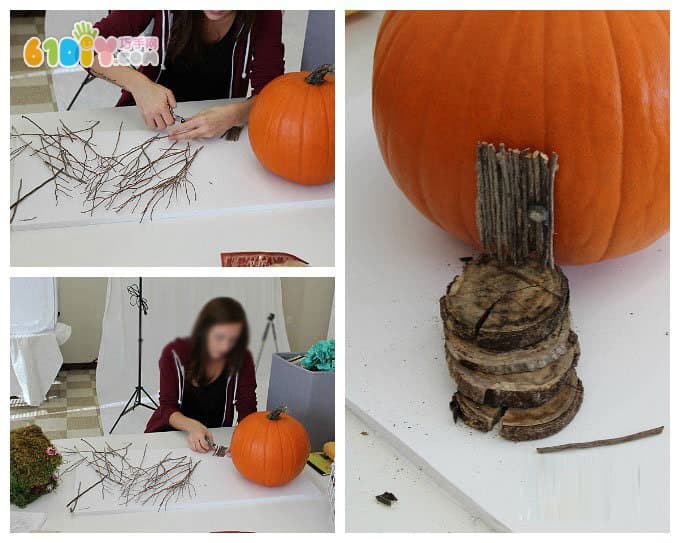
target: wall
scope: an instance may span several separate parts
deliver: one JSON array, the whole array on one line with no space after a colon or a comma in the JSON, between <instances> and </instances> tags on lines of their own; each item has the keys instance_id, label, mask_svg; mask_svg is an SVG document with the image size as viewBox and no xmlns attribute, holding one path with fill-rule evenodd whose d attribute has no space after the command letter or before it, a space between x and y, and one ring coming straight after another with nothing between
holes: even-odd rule
<instances>
[{"instance_id":1,"label":"wall","mask_svg":"<svg viewBox=\"0 0 680 543\"><path fill-rule=\"evenodd\" d=\"M102 321L106 299L107 285L107 278L57 278L59 320L73 327L70 339L61 348L65 364L90 362L98 357L101 334Z\"/></svg>"},{"instance_id":2,"label":"wall","mask_svg":"<svg viewBox=\"0 0 680 543\"><path fill-rule=\"evenodd\" d=\"M293 352L305 352L314 342L328 337L328 327L334 292L334 278L282 278L282 294L289 344Z\"/></svg>"},{"instance_id":3,"label":"wall","mask_svg":"<svg viewBox=\"0 0 680 543\"><path fill-rule=\"evenodd\" d=\"M59 278L57 282L60 314L59 320L72 327L72 337L61 347L65 363L80 363L93 361L98 355L107 288L107 278ZM304 351L315 342L328 336L329 318L333 300L334 282L333 278L282 278L282 297L287 331L290 346L292 351ZM251 323L253 337L258 340L264 328L264 323ZM282 326L281 318L275 324Z\"/></svg>"}]
</instances>

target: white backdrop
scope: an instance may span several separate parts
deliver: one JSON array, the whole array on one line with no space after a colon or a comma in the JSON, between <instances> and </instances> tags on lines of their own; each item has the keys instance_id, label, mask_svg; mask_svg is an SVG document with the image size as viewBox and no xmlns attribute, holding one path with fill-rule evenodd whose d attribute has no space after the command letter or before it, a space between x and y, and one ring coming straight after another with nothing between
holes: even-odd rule
<instances>
[{"instance_id":1,"label":"white backdrop","mask_svg":"<svg viewBox=\"0 0 680 543\"><path fill-rule=\"evenodd\" d=\"M34 334L55 330L57 318L57 291L55 278L10 278L10 318L11 336Z\"/></svg>"},{"instance_id":2,"label":"white backdrop","mask_svg":"<svg viewBox=\"0 0 680 543\"><path fill-rule=\"evenodd\" d=\"M280 278L143 278L143 295L149 306L148 315L143 317L142 384L155 400L159 385L158 360L163 347L174 338L189 335L196 316L206 302L217 296L229 296L241 301L247 314L251 331L250 349L255 359L259 350L267 315L274 312L279 349L284 352L289 350L282 303ZM104 433L108 434L119 413L135 387L137 378L137 342L138 308L131 306L127 286L137 282L138 278L111 278L109 282L97 373L97 390ZM257 373L257 394L259 409L265 406L274 341L269 334ZM122 419L115 430L115 434L143 432L151 411L141 406Z\"/></svg>"},{"instance_id":3,"label":"white backdrop","mask_svg":"<svg viewBox=\"0 0 680 543\"><path fill-rule=\"evenodd\" d=\"M63 358L59 346L69 339L71 331L70 327L62 323L57 323L57 299L56 278L10 278L10 394L21 398L29 405L38 406L43 402L50 387L54 381L63 362Z\"/></svg>"}]
</instances>

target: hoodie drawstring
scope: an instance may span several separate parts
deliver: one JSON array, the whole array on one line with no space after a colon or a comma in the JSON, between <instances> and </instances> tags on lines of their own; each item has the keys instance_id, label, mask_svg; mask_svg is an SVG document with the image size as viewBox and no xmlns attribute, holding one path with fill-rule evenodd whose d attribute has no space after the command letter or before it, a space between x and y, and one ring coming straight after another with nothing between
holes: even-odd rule
<instances>
[{"instance_id":1,"label":"hoodie drawstring","mask_svg":"<svg viewBox=\"0 0 680 543\"><path fill-rule=\"evenodd\" d=\"M245 79L247 76L247 69L249 58L250 46L251 40L251 36L252 28L250 29L247 36L246 49L244 59L242 75L242 79Z\"/></svg>"}]
</instances>

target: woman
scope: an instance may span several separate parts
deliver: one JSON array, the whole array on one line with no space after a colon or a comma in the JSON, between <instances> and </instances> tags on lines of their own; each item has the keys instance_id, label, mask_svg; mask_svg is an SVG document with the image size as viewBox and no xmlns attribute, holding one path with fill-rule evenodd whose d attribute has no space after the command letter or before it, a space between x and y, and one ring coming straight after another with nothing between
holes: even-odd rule
<instances>
[{"instance_id":1,"label":"woman","mask_svg":"<svg viewBox=\"0 0 680 543\"><path fill-rule=\"evenodd\" d=\"M190 338L177 338L163 348L160 360L160 406L155 410L146 427L146 432L177 430L186 431L189 446L196 452L207 452L211 450L214 439L208 427L232 427L235 409L238 413L238 422L257 409L255 371L252 356L247 348L249 333L246 315L241 305L234 299L222 297L213 299L202 308L195 322Z\"/></svg>"},{"instance_id":2,"label":"woman","mask_svg":"<svg viewBox=\"0 0 680 543\"><path fill-rule=\"evenodd\" d=\"M90 70L91 74L121 87L123 92L117 106L137 105L146 125L155 131L173 127L167 134L173 140L220 137L233 127L245 124L256 96L266 84L284 72L284 49L281 41L282 25L282 11L114 11L94 25L102 37L138 36L151 28L151 35L158 37L160 66L143 66L137 69L127 66L102 67L96 57ZM253 93L250 99L206 109L176 127L173 112L177 102L226 98L246 98L250 84Z\"/></svg>"}]
</instances>

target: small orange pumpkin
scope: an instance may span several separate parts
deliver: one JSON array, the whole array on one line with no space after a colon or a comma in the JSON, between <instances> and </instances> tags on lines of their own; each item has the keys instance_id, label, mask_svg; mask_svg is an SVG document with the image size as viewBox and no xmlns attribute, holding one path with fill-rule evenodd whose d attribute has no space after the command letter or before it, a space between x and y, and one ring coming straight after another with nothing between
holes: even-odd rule
<instances>
[{"instance_id":1,"label":"small orange pumpkin","mask_svg":"<svg viewBox=\"0 0 680 543\"><path fill-rule=\"evenodd\" d=\"M648 11L479 11L417 12L407 11L386 13L376 40L373 77L373 117L377 138L384 160L397 185L419 211L449 233L477 247L475 149L478 142L486 141L512 148L529 148L559 154L559 169L555 183L555 257L561 264L588 263L627 254L647 246L668 230L670 219L669 138L669 12Z\"/></svg>"},{"instance_id":2,"label":"small orange pumpkin","mask_svg":"<svg viewBox=\"0 0 680 543\"><path fill-rule=\"evenodd\" d=\"M246 478L258 484L271 487L284 485L297 477L304 468L311 450L308 434L302 424L285 412L285 406L271 411L252 413L240 422L233 433L230 447L232 460L237 470Z\"/></svg>"},{"instance_id":3,"label":"small orange pumpkin","mask_svg":"<svg viewBox=\"0 0 680 543\"><path fill-rule=\"evenodd\" d=\"M312 72L291 72L278 77L265 86L258 96L250 113L248 133L254 153L263 166L277 175L291 181L306 185L315 185L329 182L334 179L334 159L335 137L334 114L334 76L328 73L333 69L331 65L323 65Z\"/></svg>"}]
</instances>

